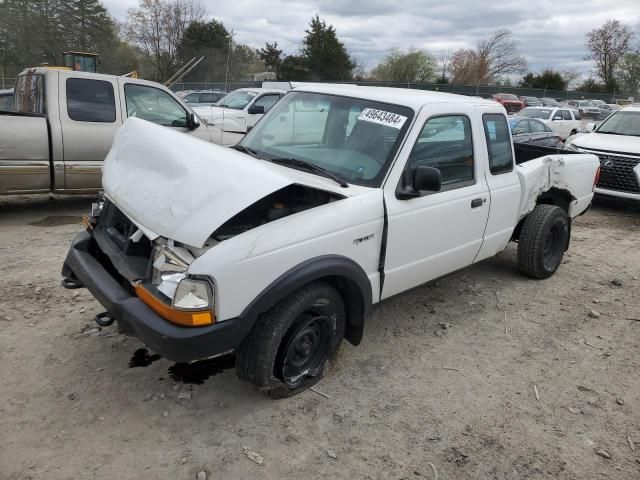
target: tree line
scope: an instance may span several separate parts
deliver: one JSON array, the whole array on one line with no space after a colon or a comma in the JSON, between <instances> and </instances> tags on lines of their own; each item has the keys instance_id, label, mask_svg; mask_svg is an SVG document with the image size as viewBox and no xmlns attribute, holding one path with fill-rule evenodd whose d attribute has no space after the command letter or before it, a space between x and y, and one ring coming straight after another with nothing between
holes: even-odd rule
<instances>
[{"instance_id":1,"label":"tree line","mask_svg":"<svg viewBox=\"0 0 640 480\"><path fill-rule=\"evenodd\" d=\"M480 40L475 47L433 54L425 50L393 48L370 72L349 53L347 47L338 37L336 29L316 14L310 20L297 52L286 54L274 40L257 49L234 42L234 33L221 22L209 18L201 0L139 0L138 6L129 10L124 21L120 23L111 17L100 0L5 0L0 2L0 59L3 77L13 77L24 68L44 63L59 65L65 50L91 51L100 54L100 72L122 74L136 70L144 77L162 82L193 57L205 57L204 61L186 77L184 81L201 82L239 81L266 70L282 80L325 81L375 80L404 82L511 85L513 76L523 75L517 86L563 91L580 76L575 71L546 69L539 73L529 72L527 62L511 32L505 29L496 30ZM587 33L585 44L588 59L594 62L594 74L577 88L586 91L637 94L640 84L640 50L632 48L634 35L630 27L616 20L609 20L600 27Z\"/></svg>"}]
</instances>

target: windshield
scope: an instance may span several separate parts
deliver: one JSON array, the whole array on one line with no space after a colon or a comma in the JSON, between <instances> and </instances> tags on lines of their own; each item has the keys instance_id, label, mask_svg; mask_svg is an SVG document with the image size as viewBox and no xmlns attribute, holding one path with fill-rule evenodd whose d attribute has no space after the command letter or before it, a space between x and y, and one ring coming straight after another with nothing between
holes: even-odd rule
<instances>
[{"instance_id":1,"label":"windshield","mask_svg":"<svg viewBox=\"0 0 640 480\"><path fill-rule=\"evenodd\" d=\"M518 116L522 116L530 118L545 119L545 120L550 118L553 109L531 108L526 108L518 112Z\"/></svg>"},{"instance_id":2,"label":"windshield","mask_svg":"<svg viewBox=\"0 0 640 480\"><path fill-rule=\"evenodd\" d=\"M281 99L241 142L240 146L252 150L260 159L295 159L321 167L350 183L367 186L379 186L413 118L413 111L406 107L347 97L305 92L290 92Z\"/></svg>"},{"instance_id":3,"label":"windshield","mask_svg":"<svg viewBox=\"0 0 640 480\"><path fill-rule=\"evenodd\" d=\"M609 116L608 119L603 122L596 131L599 133L603 133L633 136L640 136L640 111L618 111Z\"/></svg>"},{"instance_id":4,"label":"windshield","mask_svg":"<svg viewBox=\"0 0 640 480\"><path fill-rule=\"evenodd\" d=\"M242 110L250 103L253 98L257 96L257 92L249 91L237 91L239 90L230 93L214 105L218 106L225 107L232 109Z\"/></svg>"}]
</instances>

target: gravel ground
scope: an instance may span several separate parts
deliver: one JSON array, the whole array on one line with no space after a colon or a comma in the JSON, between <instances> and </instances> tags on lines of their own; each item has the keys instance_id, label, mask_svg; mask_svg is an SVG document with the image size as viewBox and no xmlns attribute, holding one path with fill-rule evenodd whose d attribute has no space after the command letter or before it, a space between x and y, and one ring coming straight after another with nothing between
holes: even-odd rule
<instances>
[{"instance_id":1,"label":"gravel ground","mask_svg":"<svg viewBox=\"0 0 640 480\"><path fill-rule=\"evenodd\" d=\"M89 209L90 197L0 197L0 479L130 479L315 478L538 479L640 479L640 208L627 204L601 200L574 224L571 248L557 274L544 282L521 278L515 267L516 249L513 245L495 258L389 300L373 311L361 346L344 345L325 379L313 390L287 400L273 401L237 379L230 358L186 368L145 353L137 339L117 335L113 327L97 330L90 320L103 309L85 290L68 291L59 286L61 264L73 235L80 230L79 217Z\"/></svg>"}]
</instances>

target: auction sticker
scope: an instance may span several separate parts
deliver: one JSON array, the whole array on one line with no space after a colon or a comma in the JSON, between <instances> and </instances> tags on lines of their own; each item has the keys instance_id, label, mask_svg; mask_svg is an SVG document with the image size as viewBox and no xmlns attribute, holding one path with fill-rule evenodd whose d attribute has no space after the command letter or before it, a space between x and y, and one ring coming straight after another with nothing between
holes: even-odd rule
<instances>
[{"instance_id":1,"label":"auction sticker","mask_svg":"<svg viewBox=\"0 0 640 480\"><path fill-rule=\"evenodd\" d=\"M398 129L402 128L403 125L407 119L407 117L390 112L370 108L366 108L359 114L358 120L361 120L379 124Z\"/></svg>"}]
</instances>

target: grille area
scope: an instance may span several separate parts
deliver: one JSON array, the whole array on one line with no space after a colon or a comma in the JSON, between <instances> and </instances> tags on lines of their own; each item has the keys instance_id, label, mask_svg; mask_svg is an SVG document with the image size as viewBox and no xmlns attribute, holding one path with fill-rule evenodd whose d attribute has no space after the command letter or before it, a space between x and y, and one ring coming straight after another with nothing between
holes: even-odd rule
<instances>
[{"instance_id":1,"label":"grille area","mask_svg":"<svg viewBox=\"0 0 640 480\"><path fill-rule=\"evenodd\" d=\"M609 155L605 153L593 152L600 158L601 173L598 187L613 190L631 193L640 193L640 185L633 169L640 163L640 158L627 157L615 155Z\"/></svg>"}]
</instances>

